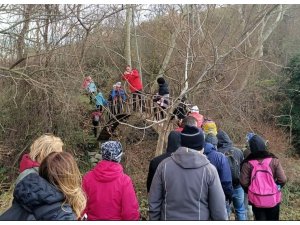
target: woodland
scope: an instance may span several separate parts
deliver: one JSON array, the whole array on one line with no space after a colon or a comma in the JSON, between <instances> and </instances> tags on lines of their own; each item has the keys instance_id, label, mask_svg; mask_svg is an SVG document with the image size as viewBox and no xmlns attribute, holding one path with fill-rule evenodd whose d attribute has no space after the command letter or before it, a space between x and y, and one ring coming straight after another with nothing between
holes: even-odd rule
<instances>
[{"instance_id":1,"label":"woodland","mask_svg":"<svg viewBox=\"0 0 300 225\"><path fill-rule=\"evenodd\" d=\"M147 201L146 180L150 159L164 152L167 126L173 110L178 104L181 97L186 96L190 103L199 107L201 114L214 120L218 127L226 131L238 148L245 147L245 134L250 131L262 135L269 142L269 150L279 157L288 178L288 183L283 189L281 220L300 220L300 166L299 162L300 140L300 6L279 4L253 5L248 4L198 5L179 4L165 5L126 5L116 4L96 5L70 4L66 5L36 4L15 5L11 4L0 4L0 214L11 202L14 182L19 172L18 165L22 154L26 153L33 140L44 133L52 133L62 138L65 144L64 149L73 153L83 174L94 166L89 159L89 151L99 151L99 142L93 135L90 114L94 108L82 91L81 86L84 77L91 76L106 99L113 84L120 81L126 65L130 65L138 70L142 78L145 93L155 93L157 89L156 78L162 76L167 80L174 103L167 111L167 116L161 123L162 129L160 133L153 128L157 121L147 121L134 114L125 122L119 125L114 138L120 140L124 148L125 156L122 162L126 172L132 177L139 201L142 217L147 220Z\"/></svg>"}]
</instances>

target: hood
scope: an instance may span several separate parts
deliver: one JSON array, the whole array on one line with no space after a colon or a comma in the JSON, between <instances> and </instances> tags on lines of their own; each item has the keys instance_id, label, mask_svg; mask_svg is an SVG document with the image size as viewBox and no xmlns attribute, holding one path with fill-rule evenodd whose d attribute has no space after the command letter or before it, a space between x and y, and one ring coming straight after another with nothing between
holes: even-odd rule
<instances>
[{"instance_id":1,"label":"hood","mask_svg":"<svg viewBox=\"0 0 300 225\"><path fill-rule=\"evenodd\" d=\"M20 169L19 167L20 173L27 169L29 169L35 167L39 167L40 165L39 163L30 159L29 154L24 154L22 157L20 164Z\"/></svg>"},{"instance_id":2,"label":"hood","mask_svg":"<svg viewBox=\"0 0 300 225\"><path fill-rule=\"evenodd\" d=\"M212 143L205 142L204 149L204 154L207 155L211 153L213 151L217 151L214 145L210 144Z\"/></svg>"},{"instance_id":3,"label":"hood","mask_svg":"<svg viewBox=\"0 0 300 225\"><path fill-rule=\"evenodd\" d=\"M217 146L218 142L218 140L216 136L212 134L209 134L205 136L205 142L209 143L215 146Z\"/></svg>"},{"instance_id":4,"label":"hood","mask_svg":"<svg viewBox=\"0 0 300 225\"><path fill-rule=\"evenodd\" d=\"M162 95L169 94L168 85L166 82L162 84L159 84L159 95Z\"/></svg>"},{"instance_id":5,"label":"hood","mask_svg":"<svg viewBox=\"0 0 300 225\"><path fill-rule=\"evenodd\" d=\"M49 205L58 202L64 202L65 198L62 192L61 192L42 177L35 173L31 173L19 182L16 186L13 194L16 201L20 203L21 205L25 206L31 210L33 210L37 207L44 205Z\"/></svg>"},{"instance_id":6,"label":"hood","mask_svg":"<svg viewBox=\"0 0 300 225\"><path fill-rule=\"evenodd\" d=\"M175 131L171 131L168 137L168 143L166 151L167 153L171 153L176 151L181 145L181 138L180 133Z\"/></svg>"},{"instance_id":7,"label":"hood","mask_svg":"<svg viewBox=\"0 0 300 225\"><path fill-rule=\"evenodd\" d=\"M186 148L187 147L180 147L177 151L173 153L171 157L173 161L181 167L187 169L199 168L205 166L210 163L209 162L208 159L202 154L195 150Z\"/></svg>"},{"instance_id":8,"label":"hood","mask_svg":"<svg viewBox=\"0 0 300 225\"><path fill-rule=\"evenodd\" d=\"M110 182L122 176L123 172L123 168L121 164L119 163L105 160L101 160L92 171L95 176L95 179L100 182Z\"/></svg>"},{"instance_id":9,"label":"hood","mask_svg":"<svg viewBox=\"0 0 300 225\"><path fill-rule=\"evenodd\" d=\"M219 151L223 152L223 153L228 150L230 150L231 147L232 149L233 144L227 133L225 131L219 130L217 134L218 141L218 145L217 146Z\"/></svg>"},{"instance_id":10,"label":"hood","mask_svg":"<svg viewBox=\"0 0 300 225\"><path fill-rule=\"evenodd\" d=\"M262 151L266 151L267 147L266 146L266 141L258 135L254 135L249 141L249 144L250 150L252 153Z\"/></svg>"}]
</instances>

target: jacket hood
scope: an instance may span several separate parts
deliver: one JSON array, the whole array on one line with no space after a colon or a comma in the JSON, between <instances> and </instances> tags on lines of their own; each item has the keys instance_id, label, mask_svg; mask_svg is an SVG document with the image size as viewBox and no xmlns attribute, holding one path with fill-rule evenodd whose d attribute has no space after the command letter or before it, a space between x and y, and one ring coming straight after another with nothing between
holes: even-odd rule
<instances>
[{"instance_id":1,"label":"jacket hood","mask_svg":"<svg viewBox=\"0 0 300 225\"><path fill-rule=\"evenodd\" d=\"M211 153L213 151L217 151L214 145L210 144L212 143L205 142L204 149L204 154L207 155Z\"/></svg>"},{"instance_id":2,"label":"jacket hood","mask_svg":"<svg viewBox=\"0 0 300 225\"><path fill-rule=\"evenodd\" d=\"M166 151L167 153L171 153L176 151L181 145L181 138L180 133L175 131L171 131L168 137L168 143Z\"/></svg>"},{"instance_id":3,"label":"jacket hood","mask_svg":"<svg viewBox=\"0 0 300 225\"><path fill-rule=\"evenodd\" d=\"M122 176L123 172L123 168L121 164L119 163L105 160L101 160L92 171L95 176L95 179L100 182L110 182L116 179L121 176Z\"/></svg>"},{"instance_id":4,"label":"jacket hood","mask_svg":"<svg viewBox=\"0 0 300 225\"><path fill-rule=\"evenodd\" d=\"M205 166L210 163L209 162L208 159L202 154L195 150L184 147L180 147L177 151L173 153L171 157L175 162L177 164L181 167L186 169L199 168Z\"/></svg>"},{"instance_id":5,"label":"jacket hood","mask_svg":"<svg viewBox=\"0 0 300 225\"><path fill-rule=\"evenodd\" d=\"M49 205L58 202L64 202L65 198L62 192L61 192L42 177L35 173L32 173L28 175L17 184L13 194L15 199L22 205L25 206L31 210L33 210L37 207L41 205Z\"/></svg>"},{"instance_id":6,"label":"jacket hood","mask_svg":"<svg viewBox=\"0 0 300 225\"><path fill-rule=\"evenodd\" d=\"M205 142L209 143L215 146L217 146L218 142L218 140L216 136L210 133L209 134L205 136Z\"/></svg>"},{"instance_id":7,"label":"jacket hood","mask_svg":"<svg viewBox=\"0 0 300 225\"><path fill-rule=\"evenodd\" d=\"M20 169L19 167L20 173L27 169L29 169L34 167L38 167L41 165L37 162L32 160L31 159L29 156L29 154L24 154L22 157L20 164Z\"/></svg>"},{"instance_id":8,"label":"jacket hood","mask_svg":"<svg viewBox=\"0 0 300 225\"><path fill-rule=\"evenodd\" d=\"M266 151L267 147L266 148L266 143L264 139L257 135L255 135L249 140L249 144L250 150L252 153L260 151Z\"/></svg>"},{"instance_id":9,"label":"jacket hood","mask_svg":"<svg viewBox=\"0 0 300 225\"><path fill-rule=\"evenodd\" d=\"M217 146L219 150L223 150L222 152L230 149L231 147L232 149L233 144L231 140L226 132L222 130L219 130L217 134L218 141L218 145Z\"/></svg>"},{"instance_id":10,"label":"jacket hood","mask_svg":"<svg viewBox=\"0 0 300 225\"><path fill-rule=\"evenodd\" d=\"M159 84L159 95L162 95L169 94L168 84L166 82L162 84Z\"/></svg>"}]
</instances>

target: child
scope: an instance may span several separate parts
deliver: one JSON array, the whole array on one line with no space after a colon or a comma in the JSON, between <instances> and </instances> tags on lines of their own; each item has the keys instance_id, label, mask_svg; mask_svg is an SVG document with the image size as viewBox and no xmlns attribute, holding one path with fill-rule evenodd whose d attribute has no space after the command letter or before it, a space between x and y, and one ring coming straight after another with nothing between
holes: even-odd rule
<instances>
[{"instance_id":1,"label":"child","mask_svg":"<svg viewBox=\"0 0 300 225\"><path fill-rule=\"evenodd\" d=\"M96 107L98 110L99 108L102 113L103 110L103 106L106 106L107 105L107 101L106 100L100 90L96 96L95 97L96 103Z\"/></svg>"},{"instance_id":2,"label":"child","mask_svg":"<svg viewBox=\"0 0 300 225\"><path fill-rule=\"evenodd\" d=\"M95 137L97 137L97 128L99 125L102 114L102 110L100 108L98 109L92 113L92 117L93 131Z\"/></svg>"},{"instance_id":3,"label":"child","mask_svg":"<svg viewBox=\"0 0 300 225\"><path fill-rule=\"evenodd\" d=\"M159 86L158 92L156 97L154 100L159 106L160 114L158 113L156 113L156 117L158 121L159 119L159 114L163 120L164 116L164 114L163 110L164 110L168 107L169 103L169 90L168 85L164 78L163 77L159 77L157 80L157 82Z\"/></svg>"}]
</instances>

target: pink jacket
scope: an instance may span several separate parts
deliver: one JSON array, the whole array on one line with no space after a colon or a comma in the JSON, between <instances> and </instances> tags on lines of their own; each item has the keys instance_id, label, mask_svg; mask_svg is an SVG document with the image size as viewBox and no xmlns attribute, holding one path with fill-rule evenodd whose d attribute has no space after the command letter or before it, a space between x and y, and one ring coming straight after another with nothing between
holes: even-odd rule
<instances>
[{"instance_id":1,"label":"pink jacket","mask_svg":"<svg viewBox=\"0 0 300 225\"><path fill-rule=\"evenodd\" d=\"M85 190L87 197L87 204L84 213L86 213L89 220L139 220L140 217L138 201L135 192L131 179L128 175L124 174L122 165L118 163L104 160L102 160L97 164L95 168L87 173L83 178L83 189Z\"/></svg>"},{"instance_id":2,"label":"pink jacket","mask_svg":"<svg viewBox=\"0 0 300 225\"><path fill-rule=\"evenodd\" d=\"M140 76L138 70L134 69L133 69L131 73L132 74L123 74L122 77L123 79L128 81L130 90L132 93L137 91L141 91L143 88L142 82L140 78Z\"/></svg>"},{"instance_id":3,"label":"pink jacket","mask_svg":"<svg viewBox=\"0 0 300 225\"><path fill-rule=\"evenodd\" d=\"M201 128L203 123L204 119L203 115L202 115L197 112L192 112L188 114L188 116L192 116L193 117L197 120L197 124L198 128Z\"/></svg>"}]
</instances>

